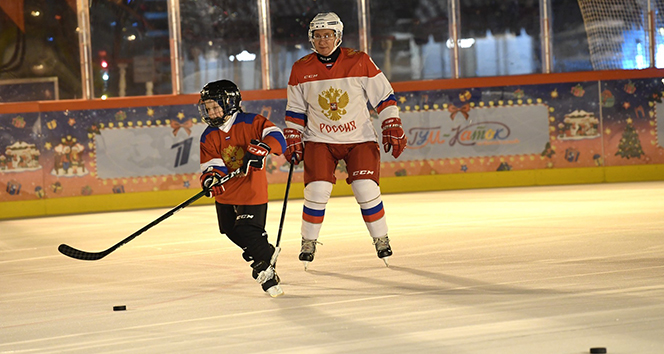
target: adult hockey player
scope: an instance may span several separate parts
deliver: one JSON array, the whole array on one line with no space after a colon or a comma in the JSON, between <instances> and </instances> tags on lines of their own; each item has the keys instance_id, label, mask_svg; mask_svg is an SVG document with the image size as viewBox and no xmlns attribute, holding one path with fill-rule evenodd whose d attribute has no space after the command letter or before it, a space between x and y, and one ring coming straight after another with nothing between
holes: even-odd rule
<instances>
[{"instance_id":1,"label":"adult hockey player","mask_svg":"<svg viewBox=\"0 0 664 354\"><path fill-rule=\"evenodd\" d=\"M399 115L393 90L388 80L366 53L348 48L342 48L343 23L334 12L318 13L310 23L308 34L314 52L300 59L293 64L287 90L288 99L285 119L287 127L284 131L287 142L286 158L297 163L304 160L304 201L301 232L302 240L299 258L303 262L306 270L309 262L313 261L327 203L336 180L335 170L340 160L345 160L348 174L346 181L351 186L378 255L388 265L387 258L392 255L383 205L379 186L380 154L378 135L373 127L367 102L375 109L382 124L382 142L386 153L391 151L392 157L397 158L406 147L406 140Z\"/></svg>"},{"instance_id":2,"label":"adult hockey player","mask_svg":"<svg viewBox=\"0 0 664 354\"><path fill-rule=\"evenodd\" d=\"M271 297L276 297L283 294L274 266L278 252L268 241L265 229L268 197L265 161L269 153L277 155L282 153L286 146L282 131L266 118L260 115L243 112L241 108L241 94L238 88L233 82L226 80L207 83L200 93L198 108L202 119L208 126L200 137L201 186L210 190L208 197L214 197L220 231L243 250L242 258L251 263L253 277ZM244 177L231 179L223 184L219 184L221 178L237 168L242 170Z\"/></svg>"}]
</instances>

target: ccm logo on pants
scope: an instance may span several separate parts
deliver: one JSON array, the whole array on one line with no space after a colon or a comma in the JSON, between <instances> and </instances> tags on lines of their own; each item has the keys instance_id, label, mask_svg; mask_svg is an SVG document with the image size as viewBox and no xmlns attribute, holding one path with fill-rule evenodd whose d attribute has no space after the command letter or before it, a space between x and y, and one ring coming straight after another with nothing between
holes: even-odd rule
<instances>
[{"instance_id":1,"label":"ccm logo on pants","mask_svg":"<svg viewBox=\"0 0 664 354\"><path fill-rule=\"evenodd\" d=\"M357 170L359 171L354 171L352 174L352 176L369 175L373 175L374 173L374 171L370 170Z\"/></svg>"}]
</instances>

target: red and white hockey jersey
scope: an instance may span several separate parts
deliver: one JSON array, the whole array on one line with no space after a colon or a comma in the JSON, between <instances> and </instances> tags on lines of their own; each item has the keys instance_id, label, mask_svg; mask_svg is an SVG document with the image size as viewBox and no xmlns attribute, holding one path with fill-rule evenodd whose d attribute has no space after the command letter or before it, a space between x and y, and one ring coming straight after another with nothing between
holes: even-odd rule
<instances>
[{"instance_id":1,"label":"red and white hockey jersey","mask_svg":"<svg viewBox=\"0 0 664 354\"><path fill-rule=\"evenodd\" d=\"M303 132L303 140L327 143L356 143L370 141L377 141L377 134L372 124L367 102L377 110L380 120L392 117L399 117L394 92L388 80L366 53L342 47L339 56L330 69L318 60L315 53L309 54L293 64L287 90L288 100L285 119L287 126Z\"/></svg>"},{"instance_id":2,"label":"red and white hockey jersey","mask_svg":"<svg viewBox=\"0 0 664 354\"><path fill-rule=\"evenodd\" d=\"M211 167L223 176L243 166L243 160L247 147L253 138L264 142L270 146L272 154L278 155L283 153L286 147L285 139L281 130L265 117L255 114L238 112L219 128L207 127L200 137L200 165L202 173ZM214 199L219 203L235 205L256 205L268 202L266 169L258 171L251 171L248 175L228 180L224 185L225 191Z\"/></svg>"}]
</instances>

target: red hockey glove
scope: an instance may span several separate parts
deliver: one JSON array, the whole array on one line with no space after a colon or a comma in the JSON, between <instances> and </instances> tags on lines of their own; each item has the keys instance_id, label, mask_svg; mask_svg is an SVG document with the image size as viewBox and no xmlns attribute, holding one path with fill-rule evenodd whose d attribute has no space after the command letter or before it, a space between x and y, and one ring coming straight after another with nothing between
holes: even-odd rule
<instances>
[{"instance_id":1,"label":"red hockey glove","mask_svg":"<svg viewBox=\"0 0 664 354\"><path fill-rule=\"evenodd\" d=\"M298 164L302 161L303 157L303 153L304 147L302 141L302 133L295 129L289 128L285 128L284 133L287 144L287 148L284 154L287 160L293 164Z\"/></svg>"},{"instance_id":2,"label":"red hockey glove","mask_svg":"<svg viewBox=\"0 0 664 354\"><path fill-rule=\"evenodd\" d=\"M382 122L382 126L383 142L384 150L387 154L392 148L392 157L397 158L403 152L406 147L407 142L405 136L401 122L401 118L389 118Z\"/></svg>"},{"instance_id":3,"label":"red hockey glove","mask_svg":"<svg viewBox=\"0 0 664 354\"><path fill-rule=\"evenodd\" d=\"M265 159L271 150L270 146L263 142L259 141L255 139L252 139L250 144L247 146L247 150L244 156L242 170L244 174L248 174L250 170L258 171L263 169L265 164Z\"/></svg>"},{"instance_id":4,"label":"red hockey glove","mask_svg":"<svg viewBox=\"0 0 664 354\"><path fill-rule=\"evenodd\" d=\"M207 191L206 194L207 197L212 197L220 195L225 191L225 187L221 184L220 184L222 176L216 171L209 170L209 171L202 174L200 178L202 188Z\"/></svg>"}]
</instances>

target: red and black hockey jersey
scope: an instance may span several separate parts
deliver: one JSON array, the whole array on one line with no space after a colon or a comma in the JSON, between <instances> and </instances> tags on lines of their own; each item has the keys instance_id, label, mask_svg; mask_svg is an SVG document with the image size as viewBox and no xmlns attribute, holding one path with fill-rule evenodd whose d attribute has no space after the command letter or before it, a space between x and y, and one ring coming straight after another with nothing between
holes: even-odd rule
<instances>
[{"instance_id":1,"label":"red and black hockey jersey","mask_svg":"<svg viewBox=\"0 0 664 354\"><path fill-rule=\"evenodd\" d=\"M270 146L272 154L279 155L285 151L286 143L282 131L268 119L260 115L242 112L238 112L219 128L208 127L201 136L200 143L200 153L201 171L206 171L210 166L223 176L241 167L246 149L252 139L256 139L264 142ZM215 197L216 201L223 204L240 205L256 205L268 202L266 169L258 171L252 171L246 176L231 179L224 184L225 190L221 195Z\"/></svg>"}]
</instances>

